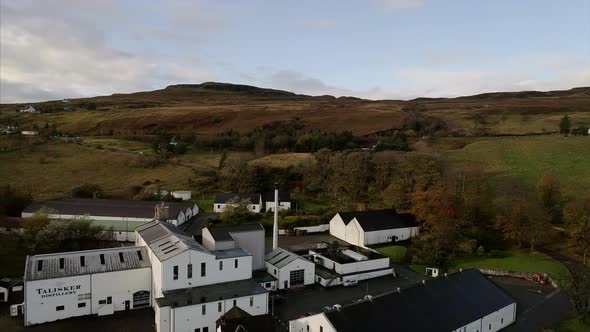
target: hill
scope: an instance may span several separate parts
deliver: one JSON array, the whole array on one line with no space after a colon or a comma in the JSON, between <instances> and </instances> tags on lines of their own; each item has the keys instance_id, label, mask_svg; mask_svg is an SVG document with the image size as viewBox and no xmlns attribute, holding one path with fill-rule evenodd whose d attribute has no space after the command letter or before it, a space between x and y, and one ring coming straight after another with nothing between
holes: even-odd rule
<instances>
[{"instance_id":1,"label":"hill","mask_svg":"<svg viewBox=\"0 0 590 332\"><path fill-rule=\"evenodd\" d=\"M356 135L367 135L405 127L417 121L435 126L441 135L463 136L539 134L556 131L559 120L566 113L574 120L574 125L590 125L590 88L586 87L560 91L538 92L534 91L489 93L455 98L420 98L408 101L379 100L375 101L349 97L317 96L298 95L291 92L234 84L207 82L208 83L172 85L160 90L70 100L66 103L57 100L33 104L47 114L20 114L15 111L22 105L10 104L0 105L0 124L17 123L24 128L54 124L59 131L75 135L102 135L114 132L145 134L160 132L189 133L193 135L210 135L226 131L230 129L245 132L275 121L282 121L298 118L310 127L328 131L350 131ZM73 111L63 112L64 106Z\"/></svg>"}]
</instances>

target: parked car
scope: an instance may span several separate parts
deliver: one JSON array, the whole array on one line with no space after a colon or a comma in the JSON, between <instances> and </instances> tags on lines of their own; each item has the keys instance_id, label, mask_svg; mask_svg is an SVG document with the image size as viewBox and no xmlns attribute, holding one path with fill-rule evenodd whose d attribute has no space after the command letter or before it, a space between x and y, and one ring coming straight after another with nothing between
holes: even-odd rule
<instances>
[{"instance_id":1,"label":"parked car","mask_svg":"<svg viewBox=\"0 0 590 332\"><path fill-rule=\"evenodd\" d=\"M358 285L358 280L346 280L343 282L343 286L345 287L349 287Z\"/></svg>"}]
</instances>

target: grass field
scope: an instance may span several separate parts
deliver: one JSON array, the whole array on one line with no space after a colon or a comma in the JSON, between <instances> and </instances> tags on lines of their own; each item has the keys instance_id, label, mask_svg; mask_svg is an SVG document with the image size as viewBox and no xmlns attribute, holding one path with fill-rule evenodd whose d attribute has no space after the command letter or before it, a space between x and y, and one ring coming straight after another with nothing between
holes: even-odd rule
<instances>
[{"instance_id":1,"label":"grass field","mask_svg":"<svg viewBox=\"0 0 590 332\"><path fill-rule=\"evenodd\" d=\"M382 254L390 258L393 263L400 263L404 261L406 257L407 252L407 248L403 246L390 246L386 247L383 247L375 249Z\"/></svg>"},{"instance_id":2,"label":"grass field","mask_svg":"<svg viewBox=\"0 0 590 332\"><path fill-rule=\"evenodd\" d=\"M559 262L541 253L513 252L508 252L505 257L482 257L476 256L456 259L453 270L472 268L493 269L505 270L517 272L527 272L546 273L563 286L569 281L570 275L567 269Z\"/></svg>"},{"instance_id":3,"label":"grass field","mask_svg":"<svg viewBox=\"0 0 590 332\"><path fill-rule=\"evenodd\" d=\"M147 155L153 155L154 153L151 147L146 143L135 141L126 140L110 138L84 138L83 143L91 147L96 148L109 150L113 151L133 153Z\"/></svg>"},{"instance_id":4,"label":"grass field","mask_svg":"<svg viewBox=\"0 0 590 332\"><path fill-rule=\"evenodd\" d=\"M281 154L274 154L251 160L249 164L253 166L265 167L278 168L286 168L292 166L297 166L309 161L311 157L311 153L283 153Z\"/></svg>"},{"instance_id":5,"label":"grass field","mask_svg":"<svg viewBox=\"0 0 590 332\"><path fill-rule=\"evenodd\" d=\"M590 137L564 137L555 135L554 136L514 137L484 139L470 144L461 149L447 151L446 154L451 168L480 169L492 176L492 180L497 183L507 176L513 176L521 179L530 185L534 185L541 175L547 172L553 172L560 177L563 192L567 195L575 196L588 191L590 187Z\"/></svg>"},{"instance_id":6,"label":"grass field","mask_svg":"<svg viewBox=\"0 0 590 332\"><path fill-rule=\"evenodd\" d=\"M176 190L189 189L188 179L195 176L191 168L170 163L154 168L144 168L137 165L137 156L129 154L91 148L76 144L50 142L37 145L31 145L18 151L0 153L0 178L2 182L10 184L16 188L30 191L35 200L41 200L69 196L72 188L84 183L94 183L100 185L107 193L117 196L126 194L131 185L141 185L145 182L159 179L161 187Z\"/></svg>"},{"instance_id":7,"label":"grass field","mask_svg":"<svg viewBox=\"0 0 590 332\"><path fill-rule=\"evenodd\" d=\"M590 331L590 318L586 318L586 322L582 317L580 317L573 319L564 321L558 326L557 331L558 332L586 332Z\"/></svg>"}]
</instances>

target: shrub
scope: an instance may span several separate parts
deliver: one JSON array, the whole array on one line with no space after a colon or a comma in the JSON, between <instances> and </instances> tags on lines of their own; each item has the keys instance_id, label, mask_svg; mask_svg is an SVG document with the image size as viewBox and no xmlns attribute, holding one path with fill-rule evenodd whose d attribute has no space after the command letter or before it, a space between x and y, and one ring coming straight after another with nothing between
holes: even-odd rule
<instances>
[{"instance_id":1,"label":"shrub","mask_svg":"<svg viewBox=\"0 0 590 332\"><path fill-rule=\"evenodd\" d=\"M73 188L71 193L72 197L81 198L100 198L104 196L104 192L102 188L99 186L95 184L84 184Z\"/></svg>"}]
</instances>

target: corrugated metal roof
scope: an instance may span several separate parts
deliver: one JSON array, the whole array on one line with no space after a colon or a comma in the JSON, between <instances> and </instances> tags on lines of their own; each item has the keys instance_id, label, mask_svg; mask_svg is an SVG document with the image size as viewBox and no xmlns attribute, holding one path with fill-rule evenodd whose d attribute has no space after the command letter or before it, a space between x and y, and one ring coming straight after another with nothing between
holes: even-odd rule
<instances>
[{"instance_id":1,"label":"corrugated metal roof","mask_svg":"<svg viewBox=\"0 0 590 332\"><path fill-rule=\"evenodd\" d=\"M389 229L406 228L419 226L414 215L407 213L398 214L394 209L386 209L384 210L372 210L366 211L344 212L340 212L339 214L346 225L348 225L355 217L364 231L375 231Z\"/></svg>"},{"instance_id":2,"label":"corrugated metal roof","mask_svg":"<svg viewBox=\"0 0 590 332\"><path fill-rule=\"evenodd\" d=\"M269 253L265 256L265 260L269 263L278 268L281 268L287 265L293 261L298 259L302 259L307 261L306 259L296 254L281 248L278 248L273 251Z\"/></svg>"},{"instance_id":3,"label":"corrugated metal roof","mask_svg":"<svg viewBox=\"0 0 590 332\"><path fill-rule=\"evenodd\" d=\"M252 254L245 250L241 248L231 248L233 249L219 250L211 251L211 254L215 255L217 260L218 259L222 259L240 257L248 256L252 256Z\"/></svg>"},{"instance_id":4,"label":"corrugated metal roof","mask_svg":"<svg viewBox=\"0 0 590 332\"><path fill-rule=\"evenodd\" d=\"M25 281L49 279L88 274L109 272L151 267L146 248L142 246L140 247L126 247L92 250L72 252L27 256Z\"/></svg>"},{"instance_id":5,"label":"corrugated metal roof","mask_svg":"<svg viewBox=\"0 0 590 332\"><path fill-rule=\"evenodd\" d=\"M194 250L209 254L211 253L190 236L179 229L175 226L166 222L153 221L140 226L136 230L138 233L158 258L161 262L188 250Z\"/></svg>"},{"instance_id":6,"label":"corrugated metal roof","mask_svg":"<svg viewBox=\"0 0 590 332\"><path fill-rule=\"evenodd\" d=\"M217 227L207 227L213 238L217 241L230 241L235 239L231 235L231 233L247 232L252 231L260 231L264 232L264 227L260 224L250 224L246 225L225 226Z\"/></svg>"}]
</instances>

